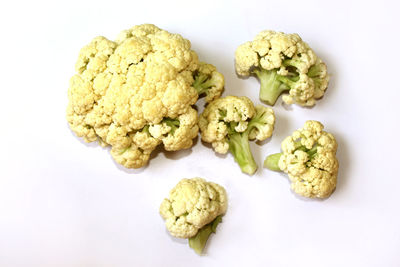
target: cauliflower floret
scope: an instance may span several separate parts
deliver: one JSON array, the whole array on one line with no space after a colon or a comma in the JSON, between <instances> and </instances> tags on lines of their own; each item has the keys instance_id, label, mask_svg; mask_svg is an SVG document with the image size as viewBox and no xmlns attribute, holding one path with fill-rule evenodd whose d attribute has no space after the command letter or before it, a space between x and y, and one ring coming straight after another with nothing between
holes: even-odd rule
<instances>
[{"instance_id":1,"label":"cauliflower floret","mask_svg":"<svg viewBox=\"0 0 400 267\"><path fill-rule=\"evenodd\" d=\"M201 62L200 61L200 66L193 85L196 89L199 95L206 94L206 99L205 97L206 102L210 102L215 99L219 97L222 93L224 85L224 76L216 70L216 69L213 65Z\"/></svg>"},{"instance_id":2,"label":"cauliflower floret","mask_svg":"<svg viewBox=\"0 0 400 267\"><path fill-rule=\"evenodd\" d=\"M241 168L243 172L251 175L258 169L250 150L249 140L256 139L260 141L264 140L271 136L274 128L275 117L272 109L260 105L255 108L251 100L246 97L227 96L227 97L217 99L208 104L208 105L200 116L199 123L202 139L205 142L211 143L215 151L219 153L226 153L230 151Z\"/></svg>"},{"instance_id":3,"label":"cauliflower floret","mask_svg":"<svg viewBox=\"0 0 400 267\"><path fill-rule=\"evenodd\" d=\"M177 120L179 122L179 126L174 130L169 132L169 134L161 138L165 148L168 151L175 151L184 148L189 148L193 145L193 140L198 134L199 129L197 124L198 120L197 110L192 109L186 113L179 116Z\"/></svg>"},{"instance_id":4,"label":"cauliflower floret","mask_svg":"<svg viewBox=\"0 0 400 267\"><path fill-rule=\"evenodd\" d=\"M325 198L330 196L334 190L336 186L338 169L339 165L336 157L337 143L333 135L323 131L323 125L317 121L307 121L302 128L296 131L290 136L284 139L281 145L282 152L268 156L265 161L264 166L272 170L281 170L288 174L291 181L291 188L298 194L306 197L315 198Z\"/></svg>"},{"instance_id":5,"label":"cauliflower floret","mask_svg":"<svg viewBox=\"0 0 400 267\"><path fill-rule=\"evenodd\" d=\"M328 85L329 77L327 73L326 65L316 55L312 49L296 34L288 34L268 30L260 32L253 41L244 43L238 47L235 53L235 65L237 74L241 76L247 76L254 74L258 77L261 83L260 95L260 99L270 105L274 105L277 99L283 92L288 91L288 94L284 94L282 98L285 103L290 104L296 103L302 106L311 106L315 105L315 100L322 97Z\"/></svg>"},{"instance_id":6,"label":"cauliflower floret","mask_svg":"<svg viewBox=\"0 0 400 267\"><path fill-rule=\"evenodd\" d=\"M112 147L110 152L115 161L120 164L128 168L139 168L147 163L149 159L151 153L161 142L161 140L152 137L149 132L149 126L145 126L142 130L135 133L129 133L123 142L117 139L114 143L109 143ZM117 134L116 137L120 139L120 135Z\"/></svg>"},{"instance_id":7,"label":"cauliflower floret","mask_svg":"<svg viewBox=\"0 0 400 267\"><path fill-rule=\"evenodd\" d=\"M219 185L200 178L194 178L192 179L182 179L170 192L169 199L164 199L160 207L160 213L165 221L167 229L173 236L181 238L189 238L195 236L200 229L214 220L217 216L222 215L227 211L227 196L224 188Z\"/></svg>"},{"instance_id":8,"label":"cauliflower floret","mask_svg":"<svg viewBox=\"0 0 400 267\"><path fill-rule=\"evenodd\" d=\"M167 150L177 150L189 148L192 144L192 139L196 137L198 132L197 119L197 113L192 107L196 102L200 94L207 94L207 100L219 97L223 89L224 81L222 74L218 73L214 66L199 62L197 54L191 50L190 42L179 35L170 33L150 24L146 24L134 27L121 33L115 42L109 40L103 37L96 37L88 45L81 49L76 65L77 73L71 79L68 93L69 101L67 109L67 119L71 128L79 137L83 137L86 142L92 142L98 140L101 144L112 146L111 154L116 161L128 168L139 168L147 164L151 152L162 142ZM197 91L199 77L206 77L204 82L207 88L200 92ZM171 128L169 124L176 125Z\"/></svg>"}]
</instances>

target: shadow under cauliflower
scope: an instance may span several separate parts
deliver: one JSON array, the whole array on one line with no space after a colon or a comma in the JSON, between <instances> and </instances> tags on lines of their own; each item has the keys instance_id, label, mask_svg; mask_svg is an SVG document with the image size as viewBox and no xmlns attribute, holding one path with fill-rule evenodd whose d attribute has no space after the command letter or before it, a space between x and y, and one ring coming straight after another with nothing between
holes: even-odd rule
<instances>
[{"instance_id":1,"label":"shadow under cauliflower","mask_svg":"<svg viewBox=\"0 0 400 267\"><path fill-rule=\"evenodd\" d=\"M77 73L71 79L68 93L69 101L67 109L67 119L72 130L87 142L99 141L103 146L110 145L113 158L119 163L128 168L139 168L147 164L152 151L162 143L167 151L174 151L191 147L198 133L197 112L193 107L200 95L205 95L207 103L220 96L224 85L224 78L212 65L200 62L197 55L191 48L190 42L179 35L170 33L150 24L143 24L122 32L114 42L100 36L93 39L88 45L81 49L75 69Z\"/></svg>"}]
</instances>

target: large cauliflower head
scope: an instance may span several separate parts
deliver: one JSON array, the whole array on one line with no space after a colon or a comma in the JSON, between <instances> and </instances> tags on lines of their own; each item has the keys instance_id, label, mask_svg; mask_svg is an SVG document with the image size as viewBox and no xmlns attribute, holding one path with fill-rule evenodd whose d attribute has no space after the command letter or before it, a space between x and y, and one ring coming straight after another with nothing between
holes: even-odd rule
<instances>
[{"instance_id":1,"label":"large cauliflower head","mask_svg":"<svg viewBox=\"0 0 400 267\"><path fill-rule=\"evenodd\" d=\"M284 33L267 30L259 33L254 39L239 46L235 53L235 63L237 75L248 76L253 73L258 77L261 83L260 95L260 99L270 105L274 105L280 94L287 91L289 92L283 95L283 101L288 104L296 103L302 106L311 106L315 105L316 100L322 97L328 85L329 77L327 73L326 65L322 61L306 43L296 34L286 34Z\"/></svg>"},{"instance_id":2,"label":"large cauliflower head","mask_svg":"<svg viewBox=\"0 0 400 267\"><path fill-rule=\"evenodd\" d=\"M306 197L315 198L325 198L331 195L336 186L338 169L338 161L336 157L337 143L333 135L322 130L324 127L320 122L311 120L306 122L302 128L296 131L282 142L281 146L282 150L282 154L279 160L279 168L283 171L287 173L291 181L291 187L296 193Z\"/></svg>"},{"instance_id":3,"label":"large cauliflower head","mask_svg":"<svg viewBox=\"0 0 400 267\"><path fill-rule=\"evenodd\" d=\"M72 130L87 142L99 140L101 144L111 146L111 154L116 161L128 168L140 168L148 162L151 153L159 144L163 143L166 150L178 150L192 147L192 139L198 135L197 116L197 111L192 107L196 102L200 94L206 93L209 101L220 96L224 82L223 76L211 65L199 62L197 55L191 48L190 42L177 34L172 34L153 25L146 24L134 27L121 33L115 41L111 41L103 37L96 37L88 45L81 49L76 66L76 73L71 79L68 93L69 99L67 110L67 119ZM202 76L202 83L208 83L210 90L200 91L193 85L198 76ZM208 80L217 80L214 84Z\"/></svg>"},{"instance_id":4,"label":"large cauliflower head","mask_svg":"<svg viewBox=\"0 0 400 267\"><path fill-rule=\"evenodd\" d=\"M182 179L170 192L169 199L164 199L160 207L160 213L165 221L168 231L174 236L180 238L189 238L195 236L202 227L213 221L216 217L225 213L227 209L227 197L225 189L221 186L212 182L208 182L201 178L195 178L191 179Z\"/></svg>"}]
</instances>

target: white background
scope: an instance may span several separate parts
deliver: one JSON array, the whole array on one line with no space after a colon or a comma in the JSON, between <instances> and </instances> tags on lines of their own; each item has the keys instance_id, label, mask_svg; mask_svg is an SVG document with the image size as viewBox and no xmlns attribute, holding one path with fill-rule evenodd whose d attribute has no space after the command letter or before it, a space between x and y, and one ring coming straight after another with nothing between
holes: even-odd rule
<instances>
[{"instance_id":1,"label":"white background","mask_svg":"<svg viewBox=\"0 0 400 267\"><path fill-rule=\"evenodd\" d=\"M400 21L398 13L400 4L396 1L168 1L87 1L7 1L0 4L1 54L0 139L2 143L0 157L0 266L277 266L400 266L400 244L399 103ZM218 156L199 140L192 149L175 153L158 150L147 167L139 170L128 170L116 165L107 150L95 144L86 145L69 130L65 117L68 83L80 48L98 34L113 39L120 31L142 23L153 23L171 32L179 33L191 41L201 60L213 63L226 77L225 95L247 95L257 104L259 83L255 78L238 79L234 71L234 51L239 44L252 39L260 30L267 29L299 33L328 65L331 81L325 97L313 108L290 107L285 109L280 99L274 108L277 120L273 138L261 145L251 144L256 161L260 167L266 155L279 151L281 140L309 119L320 120L337 139L340 166L337 189L330 198L322 201L302 199L291 193L287 176L260 168L252 178L242 174L231 155ZM210 237L205 256L199 257L189 248L186 241L170 237L158 212L160 202L181 178L203 177L224 185L229 195L229 209L215 235Z\"/></svg>"}]
</instances>

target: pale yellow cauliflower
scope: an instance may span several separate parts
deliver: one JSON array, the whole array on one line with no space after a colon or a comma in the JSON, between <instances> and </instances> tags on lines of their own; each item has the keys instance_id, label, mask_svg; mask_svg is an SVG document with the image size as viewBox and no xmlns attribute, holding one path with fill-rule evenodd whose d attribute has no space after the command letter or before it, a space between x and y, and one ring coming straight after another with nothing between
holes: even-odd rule
<instances>
[{"instance_id":1,"label":"pale yellow cauliflower","mask_svg":"<svg viewBox=\"0 0 400 267\"><path fill-rule=\"evenodd\" d=\"M160 207L160 213L165 221L168 231L174 236L180 238L190 238L195 236L201 228L212 222L217 216L225 214L227 207L227 197L225 189L219 185L205 180L201 178L194 178L192 179L182 179L170 192L169 199L165 198Z\"/></svg>"},{"instance_id":2,"label":"pale yellow cauliflower","mask_svg":"<svg viewBox=\"0 0 400 267\"><path fill-rule=\"evenodd\" d=\"M274 129L275 117L272 109L261 105L254 107L252 101L246 97L228 96L214 100L208 105L200 116L199 125L203 142L210 143L216 152L224 154L230 151L239 165L242 171L251 175L257 170L257 165L255 162L250 149L249 140L255 139L262 141L270 137Z\"/></svg>"},{"instance_id":3,"label":"pale yellow cauliflower","mask_svg":"<svg viewBox=\"0 0 400 267\"><path fill-rule=\"evenodd\" d=\"M283 95L283 101L288 104L296 103L302 106L311 106L315 105L316 100L323 96L327 88L329 79L326 66L321 59L317 57L313 50L296 34L286 34L284 33L267 30L259 33L254 39L239 46L235 53L235 65L237 74L241 76L248 76L252 74L256 75L259 79L261 84L260 95L260 99L270 105L274 105L278 97L284 92L289 91Z\"/></svg>"},{"instance_id":4,"label":"pale yellow cauliflower","mask_svg":"<svg viewBox=\"0 0 400 267\"><path fill-rule=\"evenodd\" d=\"M305 197L314 198L325 198L330 196L334 190L336 186L338 169L339 165L336 157L337 143L333 135L322 130L324 127L320 122L311 120L306 122L302 128L296 131L290 136L285 139L281 144L282 152L268 156L265 161L264 166L272 170L281 170L288 174L291 184L291 188L298 194Z\"/></svg>"},{"instance_id":5,"label":"pale yellow cauliflower","mask_svg":"<svg viewBox=\"0 0 400 267\"><path fill-rule=\"evenodd\" d=\"M198 135L197 112L193 107L200 94L206 94L206 102L221 96L224 84L224 79L214 66L200 62L197 55L191 48L190 42L177 34L172 34L153 25L147 24L134 27L121 33L114 42L102 37L96 37L81 50L76 65L76 73L71 79L68 93L69 99L67 110L67 119L72 130L87 142L99 141L103 145L110 145L113 158L119 163L128 168L140 168L148 162L151 152L162 142L166 150L179 150L191 147L193 138Z\"/></svg>"}]
</instances>

